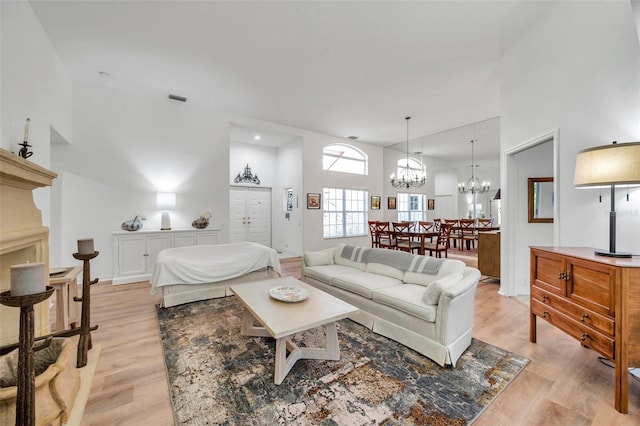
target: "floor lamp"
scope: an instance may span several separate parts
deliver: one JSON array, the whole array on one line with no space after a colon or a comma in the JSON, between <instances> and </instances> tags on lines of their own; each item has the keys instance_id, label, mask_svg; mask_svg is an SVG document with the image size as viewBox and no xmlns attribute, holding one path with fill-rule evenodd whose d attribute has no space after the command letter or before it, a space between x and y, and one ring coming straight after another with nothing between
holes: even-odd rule
<instances>
[{"instance_id":1,"label":"floor lamp","mask_svg":"<svg viewBox=\"0 0 640 426\"><path fill-rule=\"evenodd\" d=\"M611 209L609 217L610 224L609 229L609 250L596 250L595 255L627 258L633 256L629 253L616 252L616 222L615 199L615 185L623 185L640 184L640 142L620 143L613 142L612 144L583 150L578 153L575 170L574 183L575 188L588 187L610 187L611 197Z\"/></svg>"}]
</instances>

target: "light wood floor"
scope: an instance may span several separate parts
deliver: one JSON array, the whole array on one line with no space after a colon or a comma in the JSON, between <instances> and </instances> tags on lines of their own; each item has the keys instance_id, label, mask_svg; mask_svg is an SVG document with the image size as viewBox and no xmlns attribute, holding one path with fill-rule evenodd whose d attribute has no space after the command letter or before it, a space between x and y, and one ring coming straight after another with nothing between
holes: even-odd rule
<instances>
[{"instance_id":1,"label":"light wood floor","mask_svg":"<svg viewBox=\"0 0 640 426\"><path fill-rule=\"evenodd\" d=\"M620 414L613 408L614 370L598 361L596 353L581 347L577 342L543 321L538 321L538 344L529 343L529 310L527 305L514 299L501 296L497 293L499 286L494 280L482 280L478 287L475 306L474 337L530 358L532 362L489 407L474 424L483 425L640 425L640 382L630 377L629 415ZM125 285L99 284L92 286L92 324L99 324L99 329L92 333L93 343L102 345L102 350L82 425L173 425L173 420L155 311L159 298L149 294L150 286L147 282ZM299 260L281 260L284 274L300 277Z\"/></svg>"}]
</instances>

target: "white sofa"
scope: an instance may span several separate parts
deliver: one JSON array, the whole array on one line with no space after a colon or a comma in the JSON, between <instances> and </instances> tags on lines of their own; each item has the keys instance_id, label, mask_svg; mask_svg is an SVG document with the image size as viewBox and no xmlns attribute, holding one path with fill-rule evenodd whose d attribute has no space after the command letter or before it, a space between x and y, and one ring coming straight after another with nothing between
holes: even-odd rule
<instances>
[{"instance_id":1,"label":"white sofa","mask_svg":"<svg viewBox=\"0 0 640 426\"><path fill-rule=\"evenodd\" d=\"M386 249L369 248L340 244L335 248L305 253L302 259L302 277L304 281L359 308L360 312L351 319L428 357L442 366L449 364L454 366L461 355L471 345L475 292L481 275L478 269L469 267L459 260L435 258Z\"/></svg>"}]
</instances>

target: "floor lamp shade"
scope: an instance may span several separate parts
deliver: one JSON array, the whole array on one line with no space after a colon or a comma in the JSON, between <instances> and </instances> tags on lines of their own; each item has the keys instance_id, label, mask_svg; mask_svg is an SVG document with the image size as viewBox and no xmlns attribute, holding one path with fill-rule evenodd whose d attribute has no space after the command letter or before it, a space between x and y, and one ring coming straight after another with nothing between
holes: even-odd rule
<instances>
[{"instance_id":1,"label":"floor lamp shade","mask_svg":"<svg viewBox=\"0 0 640 426\"><path fill-rule=\"evenodd\" d=\"M574 184L576 188L610 186L611 194L610 229L610 244L609 251L596 251L597 255L616 257L632 257L629 253L616 252L615 246L616 234L615 185L622 185L640 184L640 142L634 142L617 144L615 141L613 144L587 149L579 152L576 161Z\"/></svg>"},{"instance_id":2,"label":"floor lamp shade","mask_svg":"<svg viewBox=\"0 0 640 426\"><path fill-rule=\"evenodd\" d=\"M168 210L176 208L176 194L172 192L158 192L156 198L156 205L158 209L164 210L162 213L161 226L161 230L171 230L170 217Z\"/></svg>"}]
</instances>

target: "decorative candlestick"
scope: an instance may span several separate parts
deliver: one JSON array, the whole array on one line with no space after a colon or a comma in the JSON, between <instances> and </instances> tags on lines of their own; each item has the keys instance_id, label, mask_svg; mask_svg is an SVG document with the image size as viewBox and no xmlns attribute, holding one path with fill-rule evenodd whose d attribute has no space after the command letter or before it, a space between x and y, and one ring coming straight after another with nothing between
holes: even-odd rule
<instances>
[{"instance_id":1,"label":"decorative candlestick","mask_svg":"<svg viewBox=\"0 0 640 426\"><path fill-rule=\"evenodd\" d=\"M91 253L74 253L72 257L83 261L83 278L82 297L75 297L73 301L82 302L81 322L77 354L77 362L76 367L79 368L86 366L87 362L87 352L92 348L92 344L90 331L90 285L98 282L98 279L90 281L90 260L98 256L99 252L96 251ZM88 243L84 240L78 240L78 244L79 250L84 250L88 249ZM91 246L93 248L93 240L90 240ZM81 241L85 241L81 247Z\"/></svg>"},{"instance_id":2,"label":"decorative candlestick","mask_svg":"<svg viewBox=\"0 0 640 426\"><path fill-rule=\"evenodd\" d=\"M33 305L41 302L47 299L55 292L53 287L47 286L45 291L40 293L17 296L12 295L10 290L0 294L0 303L7 306L16 307L20 308L19 350L17 388L16 413L16 426L31 426L35 425L35 379L34 356L34 312Z\"/></svg>"}]
</instances>

